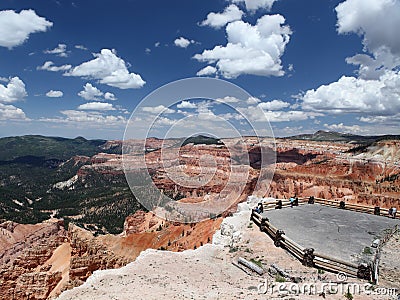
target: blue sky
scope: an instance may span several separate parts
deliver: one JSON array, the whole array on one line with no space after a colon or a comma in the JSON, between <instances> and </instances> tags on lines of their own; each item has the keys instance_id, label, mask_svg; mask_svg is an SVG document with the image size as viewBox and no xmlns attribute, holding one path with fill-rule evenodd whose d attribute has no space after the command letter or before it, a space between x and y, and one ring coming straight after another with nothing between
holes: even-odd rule
<instances>
[{"instance_id":1,"label":"blue sky","mask_svg":"<svg viewBox=\"0 0 400 300\"><path fill-rule=\"evenodd\" d=\"M123 0L112 2L108 0L85 1L43 0L38 1L4 0L0 2L0 136L42 134L55 136L121 139L130 115L146 95L169 82L190 77L207 77L224 79L246 90L251 96L230 101L249 115L259 128L266 128L269 121L276 137L321 130L331 130L361 134L399 134L400 98L400 37L396 31L400 28L400 2L396 0L348 0L344 1L296 0L196 0L149 1ZM224 119L239 128L243 122L228 108L203 99L184 99L186 104L178 103L167 109L166 103L149 104L137 109L130 126L138 126L138 137L144 134L140 129L140 120L151 120L164 109L159 126L165 126L164 133L180 119L195 115L200 117L180 124L188 132L176 130L177 134L190 135L191 126L221 136L228 135L213 118ZM258 115L260 108L265 114Z\"/></svg>"}]
</instances>

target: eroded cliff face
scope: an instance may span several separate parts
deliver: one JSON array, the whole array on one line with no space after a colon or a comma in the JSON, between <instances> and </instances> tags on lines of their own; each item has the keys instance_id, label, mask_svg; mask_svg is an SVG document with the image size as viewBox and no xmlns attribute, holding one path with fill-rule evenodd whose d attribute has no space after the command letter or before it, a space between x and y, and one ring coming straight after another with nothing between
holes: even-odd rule
<instances>
[{"instance_id":1,"label":"eroded cliff face","mask_svg":"<svg viewBox=\"0 0 400 300\"><path fill-rule=\"evenodd\" d=\"M329 199L341 199L352 202L363 203L367 205L378 205L385 207L396 205L400 194L399 181L400 141L380 141L357 152L350 151L356 145L343 143L318 142L295 140L277 140L276 149L268 148L267 152L267 164L274 164L275 172L269 191L265 191L265 196L283 197L287 198L294 195L307 197L312 195L318 197ZM190 144L180 148L177 156L175 151L168 149L152 151L146 155L146 163L156 186L171 196L179 199L204 197L210 194L217 194L221 192L228 181L231 174L231 165L235 165L241 158L235 157L235 153L230 153L228 149L220 145L194 145ZM212 157L216 167L215 172L211 178L199 188L192 188L181 186L171 179L169 175L174 175L180 170L175 170L178 165L184 166L183 172L189 176L197 176L206 169L199 164L200 159L206 156ZM103 174L122 172L122 159L121 155L99 154L92 158L92 163L82 168L79 174L84 178L85 170L93 169ZM249 173L247 191L249 195L253 192L254 182L258 177L262 158L260 148L265 144L270 146L270 141L265 141L258 145L249 138L246 145L249 155L249 162L252 167ZM148 143L155 147L162 147L159 139ZM234 139L229 139L224 142L234 144L238 142ZM132 163L137 158L131 156Z\"/></svg>"},{"instance_id":2,"label":"eroded cliff face","mask_svg":"<svg viewBox=\"0 0 400 300\"><path fill-rule=\"evenodd\" d=\"M364 152L355 154L345 151L325 153L319 153L312 159L300 164L292 162L288 163L278 163L269 194L271 196L279 198L287 198L294 195L306 197L313 196L328 199L339 199L354 203L359 203L371 206L379 206L387 208L399 205L400 189L399 167L398 163L400 158L399 152L400 143L392 141L385 141L369 147Z\"/></svg>"},{"instance_id":3,"label":"eroded cliff face","mask_svg":"<svg viewBox=\"0 0 400 300\"><path fill-rule=\"evenodd\" d=\"M54 220L34 225L23 225L11 222L5 222L0 225L0 237L2 248L0 276L0 299L47 299L52 291L62 279L62 271L51 267L53 266L47 263L52 256L55 250L63 244L67 238L62 222Z\"/></svg>"},{"instance_id":4,"label":"eroded cliff face","mask_svg":"<svg viewBox=\"0 0 400 300\"><path fill-rule=\"evenodd\" d=\"M68 233L68 238L71 250L69 265L69 280L64 288L70 288L82 284L95 270L104 269L111 269L121 267L133 259L129 257L117 254L102 243L101 239L93 236L90 232L72 224L69 224Z\"/></svg>"}]
</instances>

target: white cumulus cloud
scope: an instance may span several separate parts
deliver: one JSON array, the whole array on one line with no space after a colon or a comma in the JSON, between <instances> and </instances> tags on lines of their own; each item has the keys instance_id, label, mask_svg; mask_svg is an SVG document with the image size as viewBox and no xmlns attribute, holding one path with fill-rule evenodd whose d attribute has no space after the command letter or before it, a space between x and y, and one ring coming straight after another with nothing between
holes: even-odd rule
<instances>
[{"instance_id":1,"label":"white cumulus cloud","mask_svg":"<svg viewBox=\"0 0 400 300\"><path fill-rule=\"evenodd\" d=\"M63 92L61 91L55 90L51 90L45 94L47 95L45 96L52 98L58 98L63 96Z\"/></svg>"},{"instance_id":2,"label":"white cumulus cloud","mask_svg":"<svg viewBox=\"0 0 400 300\"><path fill-rule=\"evenodd\" d=\"M253 105L261 102L261 100L255 97L250 97L246 100L246 104L251 105Z\"/></svg>"},{"instance_id":3,"label":"white cumulus cloud","mask_svg":"<svg viewBox=\"0 0 400 300\"><path fill-rule=\"evenodd\" d=\"M188 101L183 101L177 105L177 108L184 109L192 109L197 108L196 104L192 102Z\"/></svg>"},{"instance_id":4,"label":"white cumulus cloud","mask_svg":"<svg viewBox=\"0 0 400 300\"><path fill-rule=\"evenodd\" d=\"M274 101L266 102L262 102L258 104L259 107L265 110L269 110L271 111L278 110L289 107L290 105L290 103L282 101L283 100L272 100Z\"/></svg>"},{"instance_id":5,"label":"white cumulus cloud","mask_svg":"<svg viewBox=\"0 0 400 300\"><path fill-rule=\"evenodd\" d=\"M86 51L89 49L85 47L86 46L80 45L75 45L74 47L77 49Z\"/></svg>"},{"instance_id":6,"label":"white cumulus cloud","mask_svg":"<svg viewBox=\"0 0 400 300\"><path fill-rule=\"evenodd\" d=\"M55 48L51 50L45 50L44 53L49 54L56 54L58 56L62 57L66 57L68 56L67 51L67 45L63 44L57 44L59 45Z\"/></svg>"},{"instance_id":7,"label":"white cumulus cloud","mask_svg":"<svg viewBox=\"0 0 400 300\"><path fill-rule=\"evenodd\" d=\"M227 24L233 21L241 20L243 15L243 11L240 10L236 5L232 4L225 8L225 10L221 13L216 13L212 12L208 14L206 20L203 21L199 24L202 26L209 26L218 29L223 27Z\"/></svg>"},{"instance_id":8,"label":"white cumulus cloud","mask_svg":"<svg viewBox=\"0 0 400 300\"><path fill-rule=\"evenodd\" d=\"M68 71L72 66L67 64L65 65L59 66L55 66L53 62L51 61L46 61L42 66L38 66L37 69L38 70L44 70L54 72L64 71Z\"/></svg>"},{"instance_id":9,"label":"white cumulus cloud","mask_svg":"<svg viewBox=\"0 0 400 300\"><path fill-rule=\"evenodd\" d=\"M105 100L109 100L113 101L117 100L116 96L112 93L111 92L107 92L104 94L104 98Z\"/></svg>"},{"instance_id":10,"label":"white cumulus cloud","mask_svg":"<svg viewBox=\"0 0 400 300\"><path fill-rule=\"evenodd\" d=\"M27 96L27 92L26 91L24 82L18 77L12 77L6 85L0 84L0 102L5 103L10 103L15 102L21 100Z\"/></svg>"},{"instance_id":11,"label":"white cumulus cloud","mask_svg":"<svg viewBox=\"0 0 400 300\"><path fill-rule=\"evenodd\" d=\"M102 92L91 84L90 83L86 83L84 86L84 90L81 91L77 94L81 97L87 100L97 100L103 96L103 92Z\"/></svg>"},{"instance_id":12,"label":"white cumulus cloud","mask_svg":"<svg viewBox=\"0 0 400 300\"><path fill-rule=\"evenodd\" d=\"M363 133L366 131L360 127L362 126L356 125L345 125L342 123L338 123L340 124L324 124L324 127L330 130L338 132L349 133Z\"/></svg>"},{"instance_id":13,"label":"white cumulus cloud","mask_svg":"<svg viewBox=\"0 0 400 300\"><path fill-rule=\"evenodd\" d=\"M124 60L118 57L115 50L103 49L99 53L93 54L95 58L71 69L71 70L63 75L97 79L100 83L105 84L122 89L139 88L144 86L145 82L139 74L130 73Z\"/></svg>"},{"instance_id":14,"label":"white cumulus cloud","mask_svg":"<svg viewBox=\"0 0 400 300\"><path fill-rule=\"evenodd\" d=\"M215 100L218 101L222 103L236 103L241 101L237 98L232 96L226 96L223 98L219 98Z\"/></svg>"},{"instance_id":15,"label":"white cumulus cloud","mask_svg":"<svg viewBox=\"0 0 400 300\"><path fill-rule=\"evenodd\" d=\"M365 79L376 79L384 73L385 69L393 70L400 65L400 36L397 29L400 28L400 2L396 0L347 0L337 5L336 10L338 19L337 24L338 33L343 34L354 33L360 35L363 39L364 51L373 54L358 54L347 59L348 63L359 66L359 76Z\"/></svg>"},{"instance_id":16,"label":"white cumulus cloud","mask_svg":"<svg viewBox=\"0 0 400 300\"><path fill-rule=\"evenodd\" d=\"M354 33L359 35L362 39L364 53L354 55L346 59L347 63L358 66L357 76L343 76L337 81L307 91L298 97L302 101L301 105L303 109L334 114L353 113L355 118L361 122L385 124L389 129L398 126L398 116L400 116L400 74L398 70L400 65L400 37L397 32L400 27L400 2L396 0L345 0L336 7L337 19L337 29L339 34L345 34ZM340 124L323 125L327 128L339 131L360 132L367 127L360 128L356 125L347 125ZM376 127L368 127L368 132L383 131Z\"/></svg>"},{"instance_id":17,"label":"white cumulus cloud","mask_svg":"<svg viewBox=\"0 0 400 300\"><path fill-rule=\"evenodd\" d=\"M64 110L60 112L64 117L60 118L42 118L38 120L42 122L60 123L69 124L77 126L82 126L83 123L86 127L101 128L105 125L110 126L117 126L119 127L125 125L127 121L124 116L115 115L105 115L104 112L98 111L68 110Z\"/></svg>"},{"instance_id":18,"label":"white cumulus cloud","mask_svg":"<svg viewBox=\"0 0 400 300\"><path fill-rule=\"evenodd\" d=\"M80 105L78 108L78 110L91 110L106 111L115 110L115 109L112 104L108 103L100 102L91 102Z\"/></svg>"},{"instance_id":19,"label":"white cumulus cloud","mask_svg":"<svg viewBox=\"0 0 400 300\"><path fill-rule=\"evenodd\" d=\"M308 90L305 94L300 97L303 101L302 108L319 111L329 111L333 113L353 112L356 113L366 113L374 115L388 115L400 112L400 72L388 71L377 80L367 80L360 78L342 76L338 81L327 85L323 85L314 90Z\"/></svg>"},{"instance_id":20,"label":"white cumulus cloud","mask_svg":"<svg viewBox=\"0 0 400 300\"><path fill-rule=\"evenodd\" d=\"M247 10L252 11L263 8L264 9L269 10L271 9L273 5L277 0L229 0L233 3L244 3L246 7Z\"/></svg>"},{"instance_id":21,"label":"white cumulus cloud","mask_svg":"<svg viewBox=\"0 0 400 300\"><path fill-rule=\"evenodd\" d=\"M154 114L170 114L175 112L175 111L162 105L158 105L160 106L150 107L143 107L142 109L144 112L148 112Z\"/></svg>"},{"instance_id":22,"label":"white cumulus cloud","mask_svg":"<svg viewBox=\"0 0 400 300\"><path fill-rule=\"evenodd\" d=\"M16 107L12 105L7 105L0 103L0 119L1 121L12 120L25 120L26 118L26 116L22 109Z\"/></svg>"},{"instance_id":23,"label":"white cumulus cloud","mask_svg":"<svg viewBox=\"0 0 400 300\"><path fill-rule=\"evenodd\" d=\"M12 10L4 10L0 12L0 46L9 48L10 49L14 47L22 44L28 39L30 34L38 32L43 32L47 31L54 24L42 17L38 16L34 10L22 10L19 14Z\"/></svg>"},{"instance_id":24,"label":"white cumulus cloud","mask_svg":"<svg viewBox=\"0 0 400 300\"><path fill-rule=\"evenodd\" d=\"M286 19L280 15L266 15L258 19L255 26L242 21L236 21L228 24L226 28L227 38L227 42L226 46L218 45L211 50L205 50L200 54L196 54L193 58L203 62L215 63L219 73L226 78L235 78L241 75L246 74L265 76L283 76L284 72L281 63L281 58L290 39L291 31L290 27L284 24Z\"/></svg>"},{"instance_id":25,"label":"white cumulus cloud","mask_svg":"<svg viewBox=\"0 0 400 300\"><path fill-rule=\"evenodd\" d=\"M191 44L195 43L195 41L194 40L190 40L183 37L178 37L180 38L175 39L174 43L176 47L186 48Z\"/></svg>"},{"instance_id":26,"label":"white cumulus cloud","mask_svg":"<svg viewBox=\"0 0 400 300\"><path fill-rule=\"evenodd\" d=\"M198 76L205 76L214 75L217 71L217 69L215 67L211 66L206 66L206 67L202 69L195 74Z\"/></svg>"},{"instance_id":27,"label":"white cumulus cloud","mask_svg":"<svg viewBox=\"0 0 400 300\"><path fill-rule=\"evenodd\" d=\"M317 112L309 112L297 110L295 111L265 111L259 108L260 107L251 106L246 108L238 108L238 111L246 115L251 115L252 121L259 122L287 122L302 121L310 119L314 119L315 117L322 116L322 114Z\"/></svg>"}]
</instances>

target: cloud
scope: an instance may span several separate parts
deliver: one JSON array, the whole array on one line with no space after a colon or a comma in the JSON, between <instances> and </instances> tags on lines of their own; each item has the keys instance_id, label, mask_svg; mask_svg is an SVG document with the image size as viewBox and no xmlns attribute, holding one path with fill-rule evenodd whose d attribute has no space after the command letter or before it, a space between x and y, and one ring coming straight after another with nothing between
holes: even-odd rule
<instances>
[{"instance_id":1,"label":"cloud","mask_svg":"<svg viewBox=\"0 0 400 300\"><path fill-rule=\"evenodd\" d=\"M217 121L221 121L222 119L222 117L218 117L214 112L209 109L209 108L213 103L208 101L204 101L199 103L198 104L196 111L197 112L196 117L200 120Z\"/></svg>"},{"instance_id":2,"label":"cloud","mask_svg":"<svg viewBox=\"0 0 400 300\"><path fill-rule=\"evenodd\" d=\"M253 105L261 102L261 100L255 97L250 97L246 100L246 104L251 105Z\"/></svg>"},{"instance_id":3,"label":"cloud","mask_svg":"<svg viewBox=\"0 0 400 300\"><path fill-rule=\"evenodd\" d=\"M63 57L67 57L68 55L66 51L67 49L67 45L63 44L57 44L59 45L55 48L51 50L45 50L44 53L49 54L56 54L58 56Z\"/></svg>"},{"instance_id":4,"label":"cloud","mask_svg":"<svg viewBox=\"0 0 400 300\"><path fill-rule=\"evenodd\" d=\"M198 76L205 76L214 75L217 71L217 69L215 67L211 66L206 66L206 67L202 69L195 74Z\"/></svg>"},{"instance_id":5,"label":"cloud","mask_svg":"<svg viewBox=\"0 0 400 300\"><path fill-rule=\"evenodd\" d=\"M189 40L183 37L178 37L180 38L175 39L174 43L176 47L186 48L191 44L195 43L195 41L193 40Z\"/></svg>"},{"instance_id":6,"label":"cloud","mask_svg":"<svg viewBox=\"0 0 400 300\"><path fill-rule=\"evenodd\" d=\"M97 79L101 84L105 84L122 89L139 88L143 87L146 82L141 77L139 74L129 73L127 66L124 60L118 57L115 50L106 49L102 49L100 53L93 54L95 58L93 60L85 62L80 65L73 68L68 72L63 75L69 76L84 77L84 78Z\"/></svg>"},{"instance_id":7,"label":"cloud","mask_svg":"<svg viewBox=\"0 0 400 300\"><path fill-rule=\"evenodd\" d=\"M257 104L262 101L261 100L255 97L253 97L251 96L244 100L242 100L232 96L226 96L223 98L219 98L215 100L224 103L240 103L240 102L244 103L248 105L253 105Z\"/></svg>"},{"instance_id":8,"label":"cloud","mask_svg":"<svg viewBox=\"0 0 400 300\"><path fill-rule=\"evenodd\" d=\"M19 14L11 10L4 10L0 12L0 46L9 48L10 49L16 46L22 45L29 37L30 34L38 32L43 32L47 31L54 24L42 17L39 17L34 10L22 10Z\"/></svg>"},{"instance_id":9,"label":"cloud","mask_svg":"<svg viewBox=\"0 0 400 300\"><path fill-rule=\"evenodd\" d=\"M0 103L0 119L1 121L10 120L25 120L27 119L25 114L22 109L16 107L12 105L7 105Z\"/></svg>"},{"instance_id":10,"label":"cloud","mask_svg":"<svg viewBox=\"0 0 400 300\"><path fill-rule=\"evenodd\" d=\"M400 72L388 71L377 80L367 80L360 78L342 76L339 80L328 85L323 85L314 90L309 90L298 98L303 99L302 108L317 111L328 111L332 113L338 114L346 112L357 113L367 113L373 115L392 115L400 112Z\"/></svg>"},{"instance_id":11,"label":"cloud","mask_svg":"<svg viewBox=\"0 0 400 300\"><path fill-rule=\"evenodd\" d=\"M61 118L42 118L38 120L44 122L60 123L69 124L79 126L83 124L88 127L101 128L105 125L110 126L124 126L128 120L123 116L106 115L102 112L96 111L91 111L69 110L65 110L60 112L65 117Z\"/></svg>"},{"instance_id":12,"label":"cloud","mask_svg":"<svg viewBox=\"0 0 400 300\"><path fill-rule=\"evenodd\" d=\"M108 111L115 110L115 109L112 104L108 103L100 102L90 102L81 105L76 109L81 110L93 110L104 111Z\"/></svg>"},{"instance_id":13,"label":"cloud","mask_svg":"<svg viewBox=\"0 0 400 300\"><path fill-rule=\"evenodd\" d=\"M390 125L394 128L398 124L397 119L400 114L400 73L398 69L400 65L400 37L397 32L400 27L400 2L392 0L346 0L336 7L337 19L337 30L339 34L355 33L362 37L363 49L364 53L355 55L346 59L346 63L358 66L357 76L342 76L338 81L309 90L296 98L303 100L301 105L303 109L334 114L352 113L360 115L356 118L361 122ZM329 129L353 132L360 132L365 129L355 125L346 125L340 123L331 125L325 124L324 126ZM372 133L374 128L369 127L367 132ZM376 25L379 19L379 26Z\"/></svg>"},{"instance_id":14,"label":"cloud","mask_svg":"<svg viewBox=\"0 0 400 300\"><path fill-rule=\"evenodd\" d=\"M5 103L10 103L15 102L21 100L27 96L27 92L26 91L24 82L18 77L12 77L6 85L0 84L0 102Z\"/></svg>"},{"instance_id":15,"label":"cloud","mask_svg":"<svg viewBox=\"0 0 400 300\"><path fill-rule=\"evenodd\" d=\"M283 100L272 100L274 101L266 102L262 102L258 104L259 107L265 110L269 110L271 111L278 110L289 107L290 105L290 103L282 101Z\"/></svg>"},{"instance_id":16,"label":"cloud","mask_svg":"<svg viewBox=\"0 0 400 300\"><path fill-rule=\"evenodd\" d=\"M82 45L76 45L74 46L77 50L78 49L86 51L89 49Z\"/></svg>"},{"instance_id":17,"label":"cloud","mask_svg":"<svg viewBox=\"0 0 400 300\"><path fill-rule=\"evenodd\" d=\"M224 103L236 103L241 101L235 97L229 96L225 96L224 98L220 98L216 99L218 101Z\"/></svg>"},{"instance_id":18,"label":"cloud","mask_svg":"<svg viewBox=\"0 0 400 300\"><path fill-rule=\"evenodd\" d=\"M175 120L164 117L158 117L154 122L152 125L153 127L166 126L171 126L177 123L178 120Z\"/></svg>"},{"instance_id":19,"label":"cloud","mask_svg":"<svg viewBox=\"0 0 400 300\"><path fill-rule=\"evenodd\" d=\"M66 64L67 65L58 66L54 66L54 63L51 61L46 61L42 66L38 66L37 69L38 70L44 70L53 72L64 71L68 71L73 66Z\"/></svg>"},{"instance_id":20,"label":"cloud","mask_svg":"<svg viewBox=\"0 0 400 300\"><path fill-rule=\"evenodd\" d=\"M112 93L108 92L107 91L104 95L104 99L106 100L110 100L113 101L117 100L116 96Z\"/></svg>"},{"instance_id":21,"label":"cloud","mask_svg":"<svg viewBox=\"0 0 400 300\"><path fill-rule=\"evenodd\" d=\"M148 112L154 114L170 114L175 112L175 111L162 105L158 105L160 106L152 107L144 107L141 109L145 112Z\"/></svg>"},{"instance_id":22,"label":"cloud","mask_svg":"<svg viewBox=\"0 0 400 300\"><path fill-rule=\"evenodd\" d=\"M204 50L202 54L197 54L193 57L202 62L215 63L219 74L226 78L235 78L241 75L247 74L263 76L283 76L284 74L281 63L281 58L290 39L291 31L289 26L283 25L286 19L280 15L265 15L257 20L256 26L242 21L236 21L228 24L226 28L227 38L227 42L226 46L218 45L211 50Z\"/></svg>"},{"instance_id":23,"label":"cloud","mask_svg":"<svg viewBox=\"0 0 400 300\"><path fill-rule=\"evenodd\" d=\"M400 113L392 116L363 116L359 118L359 121L367 123L375 123L375 124L379 123L383 123L394 122L399 123L400 121Z\"/></svg>"},{"instance_id":24,"label":"cloud","mask_svg":"<svg viewBox=\"0 0 400 300\"><path fill-rule=\"evenodd\" d=\"M358 74L365 79L376 79L384 73L385 69L394 70L400 63L400 36L397 29L400 28L400 2L395 0L346 0L338 5L335 9L337 14L337 29L339 34L355 33L363 37L364 52L370 52L372 56L365 54L358 54L347 59L348 63L359 66ZM376 24L379 19L379 26Z\"/></svg>"},{"instance_id":25,"label":"cloud","mask_svg":"<svg viewBox=\"0 0 400 300\"><path fill-rule=\"evenodd\" d=\"M79 96L87 100L104 100L102 99L114 101L118 99L116 97L113 93L109 92L104 93L96 87L95 87L90 83L86 83L83 87L84 89L78 93Z\"/></svg>"},{"instance_id":26,"label":"cloud","mask_svg":"<svg viewBox=\"0 0 400 300\"><path fill-rule=\"evenodd\" d=\"M252 11L254 11L263 8L269 11L277 0L229 0L233 3L243 3L244 1L247 10Z\"/></svg>"},{"instance_id":27,"label":"cloud","mask_svg":"<svg viewBox=\"0 0 400 300\"><path fill-rule=\"evenodd\" d=\"M191 102L187 101L183 101L177 105L177 108L184 109L192 109L197 108L197 105Z\"/></svg>"},{"instance_id":28,"label":"cloud","mask_svg":"<svg viewBox=\"0 0 400 300\"><path fill-rule=\"evenodd\" d=\"M51 90L45 94L47 95L45 96L52 98L58 98L63 96L63 92L61 91L57 91Z\"/></svg>"},{"instance_id":29,"label":"cloud","mask_svg":"<svg viewBox=\"0 0 400 300\"><path fill-rule=\"evenodd\" d=\"M160 42L157 42L153 45L157 48L160 46Z\"/></svg>"},{"instance_id":30,"label":"cloud","mask_svg":"<svg viewBox=\"0 0 400 300\"><path fill-rule=\"evenodd\" d=\"M236 5L232 4L225 8L225 10L221 13L216 13L212 12L208 14L206 20L203 21L199 24L202 26L209 26L218 29L223 27L228 23L242 19L243 13Z\"/></svg>"},{"instance_id":31,"label":"cloud","mask_svg":"<svg viewBox=\"0 0 400 300\"><path fill-rule=\"evenodd\" d=\"M104 94L99 89L95 87L91 84L90 83L86 83L84 86L84 90L81 91L77 94L81 97L87 100L97 100L103 96Z\"/></svg>"},{"instance_id":32,"label":"cloud","mask_svg":"<svg viewBox=\"0 0 400 300\"><path fill-rule=\"evenodd\" d=\"M363 133L366 131L363 129L358 125L345 125L342 123L338 123L340 124L335 124L327 125L329 124L324 124L324 127L330 130L339 132L350 133Z\"/></svg>"},{"instance_id":33,"label":"cloud","mask_svg":"<svg viewBox=\"0 0 400 300\"><path fill-rule=\"evenodd\" d=\"M251 116L251 121L256 122L289 122L302 121L310 119L314 119L314 118L319 116L323 116L323 114L318 112L310 112L297 110L291 111L270 111L272 110L267 111L259 108L261 106L251 106L247 107L239 107L237 110L246 116Z\"/></svg>"}]
</instances>

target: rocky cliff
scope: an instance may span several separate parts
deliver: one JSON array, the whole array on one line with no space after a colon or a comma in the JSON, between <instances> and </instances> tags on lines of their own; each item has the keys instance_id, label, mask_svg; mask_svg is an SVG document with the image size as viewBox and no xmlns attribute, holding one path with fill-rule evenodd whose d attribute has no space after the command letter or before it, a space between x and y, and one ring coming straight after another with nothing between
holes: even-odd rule
<instances>
[{"instance_id":1,"label":"rocky cliff","mask_svg":"<svg viewBox=\"0 0 400 300\"><path fill-rule=\"evenodd\" d=\"M62 273L60 270L52 269L52 266L45 263L52 257L55 250L65 242L67 238L62 222L55 220L51 221L35 225L22 225L10 222L5 222L0 225L1 234L0 239L6 243L0 243L0 245L8 245L3 247L1 256L0 283L0 299L8 300L11 299L47 299L51 292L62 279Z\"/></svg>"}]
</instances>

